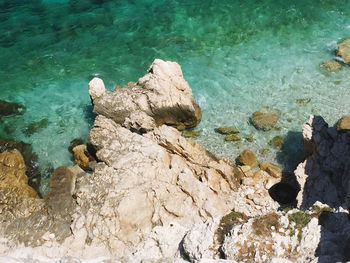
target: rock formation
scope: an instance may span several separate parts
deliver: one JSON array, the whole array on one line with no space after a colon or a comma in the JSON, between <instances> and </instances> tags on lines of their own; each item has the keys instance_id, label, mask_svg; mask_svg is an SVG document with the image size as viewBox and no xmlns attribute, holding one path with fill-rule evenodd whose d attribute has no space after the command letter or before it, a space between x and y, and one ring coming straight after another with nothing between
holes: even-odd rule
<instances>
[{"instance_id":1,"label":"rock formation","mask_svg":"<svg viewBox=\"0 0 350 263\"><path fill-rule=\"evenodd\" d=\"M201 110L194 100L192 92L186 81L184 80L180 66L175 62L167 62L156 59L148 70L147 74L141 78L136 83L130 82L126 87L114 89L114 92L108 92L105 88L102 79L94 78L89 84L89 91L94 107L94 112L98 115L103 115L128 129L135 130L142 133L152 130L156 127L164 124L173 126L179 129L190 128L196 126L201 118Z\"/></svg>"},{"instance_id":2,"label":"rock formation","mask_svg":"<svg viewBox=\"0 0 350 263\"><path fill-rule=\"evenodd\" d=\"M337 53L336 51L337 56L339 56L345 63L349 63L350 61L350 38L348 38L346 39L337 45Z\"/></svg>"},{"instance_id":3,"label":"rock formation","mask_svg":"<svg viewBox=\"0 0 350 263\"><path fill-rule=\"evenodd\" d=\"M200 118L200 109L194 101L192 93L182 75L180 67L176 63L155 60L145 76L123 88L117 88L113 93L105 90L102 80L95 78L89 83L89 90L97 117L89 136L89 144L96 152L97 162L92 172L86 173L77 166L56 168L50 182L50 193L37 203L25 214L17 213L8 221L0 214L0 255L7 255L6 261L25 262L29 259L39 262L89 262L82 258L92 258L95 262L185 262L184 259L196 262L317 262L345 261L350 259L348 234L350 230L347 208L350 204L349 162L350 142L349 131L329 128L322 118L313 115L303 128L304 143L310 154L307 160L298 166L295 175L301 189L297 197L298 208L291 209L297 192L278 166L264 162L258 167L255 155L250 152L248 157L254 161L237 167L228 160L217 158L198 144L184 138L178 130L196 125ZM17 203L15 207L30 203L28 197Z\"/></svg>"}]
</instances>

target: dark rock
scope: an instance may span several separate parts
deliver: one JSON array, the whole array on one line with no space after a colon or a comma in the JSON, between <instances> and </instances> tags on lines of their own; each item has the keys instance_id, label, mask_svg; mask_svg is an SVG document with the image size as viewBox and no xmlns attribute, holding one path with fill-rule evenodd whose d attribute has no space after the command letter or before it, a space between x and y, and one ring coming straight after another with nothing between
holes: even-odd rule
<instances>
[{"instance_id":1,"label":"dark rock","mask_svg":"<svg viewBox=\"0 0 350 263\"><path fill-rule=\"evenodd\" d=\"M26 110L26 109L23 105L13 102L9 102L2 100L0 100L0 116L15 115L19 114L23 114Z\"/></svg>"},{"instance_id":2,"label":"dark rock","mask_svg":"<svg viewBox=\"0 0 350 263\"><path fill-rule=\"evenodd\" d=\"M43 119L37 122L33 122L28 125L28 126L23 129L22 128L22 132L27 136L30 136L34 134L47 127L49 123L48 119L46 118Z\"/></svg>"}]
</instances>

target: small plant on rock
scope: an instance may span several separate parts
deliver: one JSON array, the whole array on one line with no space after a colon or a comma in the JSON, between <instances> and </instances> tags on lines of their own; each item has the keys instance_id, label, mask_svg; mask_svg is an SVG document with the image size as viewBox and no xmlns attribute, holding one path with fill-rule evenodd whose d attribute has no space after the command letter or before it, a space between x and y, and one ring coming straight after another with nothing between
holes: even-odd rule
<instances>
[{"instance_id":1,"label":"small plant on rock","mask_svg":"<svg viewBox=\"0 0 350 263\"><path fill-rule=\"evenodd\" d=\"M294 213L288 215L288 218L290 223L293 222L295 223L294 229L291 228L290 236L291 234L291 236L295 234L295 231L297 228L298 232L298 238L299 242L301 241L302 237L302 229L309 223L311 219L309 215L304 212L300 211L298 211Z\"/></svg>"}]
</instances>

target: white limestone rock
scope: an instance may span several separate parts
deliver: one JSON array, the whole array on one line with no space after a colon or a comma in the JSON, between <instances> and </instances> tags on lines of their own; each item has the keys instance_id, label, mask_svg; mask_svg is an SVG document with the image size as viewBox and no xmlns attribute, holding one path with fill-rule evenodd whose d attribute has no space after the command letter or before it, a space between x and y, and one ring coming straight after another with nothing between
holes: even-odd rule
<instances>
[{"instance_id":1,"label":"white limestone rock","mask_svg":"<svg viewBox=\"0 0 350 263\"><path fill-rule=\"evenodd\" d=\"M102 79L94 78L89 84L89 91L94 107L94 112L99 115L102 115L113 120L124 127L142 132L149 131L163 124L174 126L180 129L188 128L196 126L201 118L201 111L193 97L192 91L184 79L180 66L176 62L164 61L157 58L148 70L147 74L141 78L135 83L130 82L126 87L116 89L112 92L105 91L104 85Z\"/></svg>"}]
</instances>

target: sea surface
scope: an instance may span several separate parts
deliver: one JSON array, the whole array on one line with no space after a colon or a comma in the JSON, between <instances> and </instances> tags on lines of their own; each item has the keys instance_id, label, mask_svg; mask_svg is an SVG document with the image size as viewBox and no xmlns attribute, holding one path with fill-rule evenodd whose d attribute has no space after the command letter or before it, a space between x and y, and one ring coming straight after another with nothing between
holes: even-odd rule
<instances>
[{"instance_id":1,"label":"sea surface","mask_svg":"<svg viewBox=\"0 0 350 263\"><path fill-rule=\"evenodd\" d=\"M322 115L331 126L342 116L350 113L350 70L347 66L338 72L329 74L319 69L319 63L335 58L336 43L350 36L350 0L264 0L223 0L219 1L199 0L120 0L116 1L92 0L0 0L0 99L21 103L27 108L23 115L3 117L0 123L0 137L12 138L30 143L39 158L39 165L44 170L74 163L67 149L71 140L77 137L87 141L89 131L93 126L94 117L88 91L88 81L95 76L101 77L110 91L117 85L124 85L142 76L155 58L176 61L181 65L185 77L203 111L202 121L195 130L201 132L201 137L195 139L216 155L234 160L242 149L250 148L257 154L260 161L276 162L286 170L292 171L303 154L301 139L301 127L311 113ZM250 123L249 119L252 113L264 106L268 106L280 110L281 116L276 129L269 131L258 131ZM224 136L216 133L214 129L222 125L234 125L240 130L241 142L224 142ZM285 139L282 149L273 148L267 143L275 136L281 136ZM43 173L41 192L47 192L49 173ZM297 104L297 99L304 99L309 103ZM253 142L247 141L245 137L253 137Z\"/></svg>"}]
</instances>

